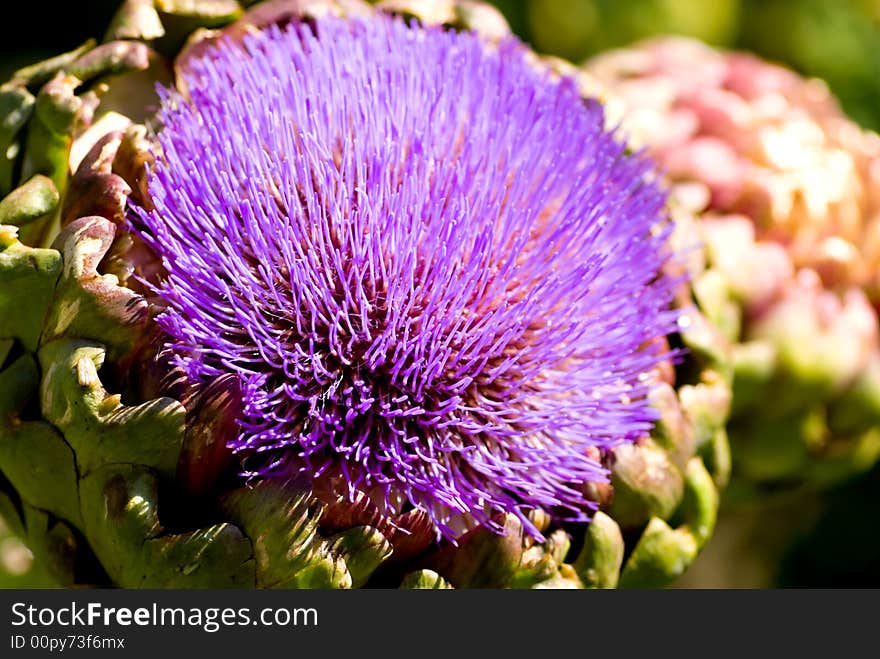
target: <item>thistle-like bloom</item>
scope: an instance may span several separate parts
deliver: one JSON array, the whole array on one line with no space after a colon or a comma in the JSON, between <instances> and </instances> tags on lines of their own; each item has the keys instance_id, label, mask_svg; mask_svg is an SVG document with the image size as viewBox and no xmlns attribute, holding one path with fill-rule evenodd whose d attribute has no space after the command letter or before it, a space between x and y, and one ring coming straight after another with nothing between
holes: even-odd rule
<instances>
[{"instance_id":1,"label":"thistle-like bloom","mask_svg":"<svg viewBox=\"0 0 880 659\"><path fill-rule=\"evenodd\" d=\"M162 259L168 275L157 289L167 307L159 320L192 378L205 381L227 372L240 375L245 406L234 447L254 473L299 472L355 493L363 491L390 510L410 506L426 511L442 535L454 537L462 520L498 529L495 513L512 512L537 536L526 512L541 506L560 519L587 519L591 507L582 485L607 479L596 452L643 437L657 416L647 401L657 363L668 357L655 341L673 329L672 282L661 273L667 258L664 198L644 159L627 155L623 143L604 129L601 106L581 99L573 82L541 70L513 38L491 45L476 35L410 26L401 20L378 16L365 20L327 18L251 34L238 43L229 41L186 64L186 93L166 92L160 113L159 154L148 186L155 209L134 219L140 233Z\"/></svg>"}]
</instances>

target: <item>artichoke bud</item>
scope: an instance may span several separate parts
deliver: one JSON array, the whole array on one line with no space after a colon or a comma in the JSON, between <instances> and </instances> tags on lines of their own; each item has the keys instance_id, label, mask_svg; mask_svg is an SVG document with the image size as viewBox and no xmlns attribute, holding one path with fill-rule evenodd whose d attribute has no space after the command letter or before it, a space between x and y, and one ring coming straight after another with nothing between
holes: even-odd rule
<instances>
[{"instance_id":1,"label":"artichoke bud","mask_svg":"<svg viewBox=\"0 0 880 659\"><path fill-rule=\"evenodd\" d=\"M832 433L836 436L844 436L856 434L867 430L880 424L880 356L872 355L871 361L858 378L840 397L834 400L830 408L828 422Z\"/></svg>"},{"instance_id":2,"label":"artichoke bud","mask_svg":"<svg viewBox=\"0 0 880 659\"><path fill-rule=\"evenodd\" d=\"M256 3L246 11L233 0L126 0L110 25L106 44L91 44L17 73L0 91L0 407L0 467L15 497L0 496L0 506L63 583L135 587L521 587L554 588L667 584L691 562L710 536L729 457L723 428L730 407L731 345L741 332L743 292L693 247L693 225L669 225L663 206L665 194L650 166L605 131L592 78L563 63L542 59L513 40L498 10L476 1L382 1L377 8L354 0ZM291 218L337 212L345 186L309 179L289 189L273 167L293 160L262 142L211 185L210 172L175 172L175 164L210 165L229 155L195 130L224 122L175 123L217 88L207 60L219 62L217 70L253 83L243 44L302 49L302 80L329 98L318 110L336 111L310 62L362 38L345 21L360 21L366 32L418 45L408 31L423 30L442 55L454 40L454 52L518 67L524 78L566 97L585 134L567 144L600 140L615 157L594 172L616 191L613 206L632 206L613 236L586 222L577 236L597 240L597 254L635 244L638 253L590 260L583 249L547 270L542 261L562 258L557 242L518 245L534 281L500 280L515 270L509 244L462 273L439 258L425 285L409 286L405 250L377 244L369 254L339 256L345 232L287 234ZM618 221L600 190L567 188L565 175L551 198L527 181L509 188L536 208L509 221L552 216L569 192L586 195L559 226L580 222L583 203ZM319 145L316 134L287 146L304 156L332 159L334 172L365 177L356 149L374 138L368 134L339 149ZM492 121L480 119L441 137L438 149L458 142L494 148ZM412 153L369 174L418 182L426 171ZM458 240L446 220L430 230L440 242L412 246L432 259ZM572 313L594 289L614 294L606 310ZM481 193L479 219L509 211ZM394 256L340 278L336 272L386 253ZM404 324L379 341L372 317L389 311L380 325ZM411 288L450 296L428 302L405 299ZM412 325L416 306L440 315L422 328ZM491 246L466 222L475 233L466 251L479 256ZM430 217L430 213L379 209L381 217ZM487 291L484 303L456 293L458 286ZM181 315L181 306L207 303L210 313ZM301 298L282 314L274 308L292 291ZM400 240L422 232L384 227L369 240L401 230ZM297 271L314 256L322 276ZM387 267L404 269L388 282L374 274ZM509 176L547 165L540 156ZM530 129L545 129L538 115L524 115ZM515 468L496 464L497 455L512 454ZM378 136L382 149L407 142ZM233 197L211 212L207 199ZM450 180L452 198L469 182ZM598 330L583 319L608 315ZM587 351L568 344L599 338ZM592 350L609 369L595 371ZM180 159L182 147L206 150ZM536 407L520 393L537 391ZM419 19L408 25L386 13ZM572 156L570 170L590 160ZM354 288L337 295L334 281ZM329 313L322 305L353 304ZM229 271L211 270L224 257ZM545 139L560 139L556 123ZM530 304L526 315L506 311ZM487 170L481 155L473 172Z\"/></svg>"},{"instance_id":3,"label":"artichoke bud","mask_svg":"<svg viewBox=\"0 0 880 659\"><path fill-rule=\"evenodd\" d=\"M872 398L862 394L880 350L877 319L880 261L877 245L877 165L880 160L880 136L860 128L843 114L826 85L748 54L720 51L688 38L656 38L596 56L583 67L621 111L621 128L658 160L673 191L670 210L681 231L673 236L681 246L692 245L688 270L692 276L693 300L710 324L686 314L680 339L702 365L733 385L730 437L734 477L760 484L821 486L852 476L870 465L873 444L868 427L874 416ZM700 454L720 466L719 478L728 459L718 430L726 393L699 391L701 374L687 373L680 397L695 427Z\"/></svg>"}]
</instances>

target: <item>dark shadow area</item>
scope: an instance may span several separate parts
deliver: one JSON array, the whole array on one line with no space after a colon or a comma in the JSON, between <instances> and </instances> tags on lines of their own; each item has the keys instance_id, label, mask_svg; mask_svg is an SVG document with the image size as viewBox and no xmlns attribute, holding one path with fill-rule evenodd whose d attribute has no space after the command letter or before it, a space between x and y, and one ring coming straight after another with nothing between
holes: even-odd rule
<instances>
[{"instance_id":1,"label":"dark shadow area","mask_svg":"<svg viewBox=\"0 0 880 659\"><path fill-rule=\"evenodd\" d=\"M779 583L780 587L817 587L875 588L880 586L880 525L876 524L880 516L880 466L876 466L865 477L831 492L827 495L828 507L813 528L795 541L782 562Z\"/></svg>"},{"instance_id":2,"label":"dark shadow area","mask_svg":"<svg viewBox=\"0 0 880 659\"><path fill-rule=\"evenodd\" d=\"M23 66L72 49L90 38L101 39L116 8L120 4L119 0L90 0L86 2L30 2L16 3L14 19L5 20L0 41L0 82L8 79L15 70Z\"/></svg>"}]
</instances>

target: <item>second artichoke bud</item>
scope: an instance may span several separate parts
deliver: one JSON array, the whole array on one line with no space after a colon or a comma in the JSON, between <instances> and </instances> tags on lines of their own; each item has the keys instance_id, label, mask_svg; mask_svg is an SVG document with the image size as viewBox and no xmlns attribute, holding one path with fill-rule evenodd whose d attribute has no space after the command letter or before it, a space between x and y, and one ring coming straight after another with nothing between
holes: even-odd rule
<instances>
[{"instance_id":1,"label":"second artichoke bud","mask_svg":"<svg viewBox=\"0 0 880 659\"><path fill-rule=\"evenodd\" d=\"M735 471L742 484L820 487L843 480L870 467L880 455L880 348L877 317L880 300L880 137L861 129L844 116L825 85L748 54L717 51L695 41L679 38L661 38L597 56L584 67L586 84L605 96L613 121L622 120L624 133L656 158L672 188L672 204L679 226L688 228L683 241L706 256L689 263L696 301L733 344L734 392L730 429Z\"/></svg>"}]
</instances>

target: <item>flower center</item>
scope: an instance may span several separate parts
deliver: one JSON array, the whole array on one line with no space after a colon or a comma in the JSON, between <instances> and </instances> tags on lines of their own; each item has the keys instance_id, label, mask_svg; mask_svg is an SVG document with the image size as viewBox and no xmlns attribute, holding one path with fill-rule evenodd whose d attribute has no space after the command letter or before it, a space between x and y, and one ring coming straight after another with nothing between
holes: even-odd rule
<instances>
[{"instance_id":1,"label":"flower center","mask_svg":"<svg viewBox=\"0 0 880 659\"><path fill-rule=\"evenodd\" d=\"M525 521L528 509L542 506L561 518L585 519L589 509L581 484L606 477L594 452L644 435L655 416L645 400L650 384L638 378L664 357L649 345L672 328L670 283L660 274L664 263L663 194L648 179L648 165L604 129L600 105L582 100L571 81L554 79L535 64L513 38L492 46L473 34L419 28L381 16L363 20L321 19L313 25L268 29L239 45L227 41L189 67L186 94L167 92L161 109L160 154L149 185L156 211L141 214L142 235L165 262L169 274L159 290L168 308L159 319L192 377L203 381L231 371L241 378L246 405L234 448L263 473L295 470L369 493L392 508L401 500L428 513L441 533L454 535L448 520L459 516L497 529L496 513L513 513Z\"/></svg>"}]
</instances>

